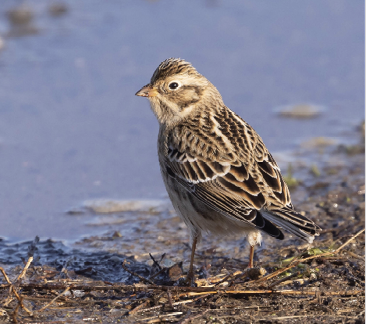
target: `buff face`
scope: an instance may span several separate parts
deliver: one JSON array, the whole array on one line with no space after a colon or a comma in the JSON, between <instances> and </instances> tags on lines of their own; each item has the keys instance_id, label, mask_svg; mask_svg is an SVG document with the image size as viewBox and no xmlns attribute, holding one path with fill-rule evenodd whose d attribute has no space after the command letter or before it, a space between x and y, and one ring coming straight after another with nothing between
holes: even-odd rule
<instances>
[{"instance_id":1,"label":"buff face","mask_svg":"<svg viewBox=\"0 0 372 324\"><path fill-rule=\"evenodd\" d=\"M188 63L183 61L183 63L176 67L169 65L159 66L151 78L151 82L140 90L136 95L148 97L153 110L160 123L165 123L172 124L176 121L184 118L191 113L194 109L198 109L203 106L207 99L212 97L219 98L220 96L217 90L204 76L200 74Z\"/></svg>"}]
</instances>

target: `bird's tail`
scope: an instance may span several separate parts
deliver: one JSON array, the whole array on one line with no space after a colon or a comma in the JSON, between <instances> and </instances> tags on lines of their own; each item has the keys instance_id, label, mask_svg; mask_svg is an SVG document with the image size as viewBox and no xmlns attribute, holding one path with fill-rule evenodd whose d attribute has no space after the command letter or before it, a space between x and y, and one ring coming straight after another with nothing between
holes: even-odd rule
<instances>
[{"instance_id":1,"label":"bird's tail","mask_svg":"<svg viewBox=\"0 0 372 324\"><path fill-rule=\"evenodd\" d=\"M292 209L287 207L282 208L266 210L268 209L259 210L263 217L277 226L305 240L310 243L313 243L314 237L319 235L321 228L312 221L311 220Z\"/></svg>"}]
</instances>

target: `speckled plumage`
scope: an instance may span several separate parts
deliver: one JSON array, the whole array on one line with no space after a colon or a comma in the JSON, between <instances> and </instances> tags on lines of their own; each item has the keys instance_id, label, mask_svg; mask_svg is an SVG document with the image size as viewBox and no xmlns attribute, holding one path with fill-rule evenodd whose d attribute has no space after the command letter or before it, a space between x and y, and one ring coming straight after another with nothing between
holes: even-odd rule
<instances>
[{"instance_id":1,"label":"speckled plumage","mask_svg":"<svg viewBox=\"0 0 372 324\"><path fill-rule=\"evenodd\" d=\"M245 121L224 105L221 95L216 88L189 63L183 60L170 58L161 63L152 76L151 82L140 90L136 95L149 97L151 106L159 122L158 153L163 179L173 205L190 229L191 236L195 241L195 246L203 231L219 234L246 233L251 246L261 243L261 230L278 239L284 239L282 228L304 239L311 243L320 230L314 222L296 212L292 205L289 190L281 175L279 167L265 146L260 136ZM177 89L171 89L177 83Z\"/></svg>"}]
</instances>

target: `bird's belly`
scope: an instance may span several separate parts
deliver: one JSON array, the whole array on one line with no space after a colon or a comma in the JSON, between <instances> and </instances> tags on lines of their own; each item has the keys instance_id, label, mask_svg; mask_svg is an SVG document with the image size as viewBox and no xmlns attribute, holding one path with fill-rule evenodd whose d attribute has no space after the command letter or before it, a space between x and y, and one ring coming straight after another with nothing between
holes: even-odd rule
<instances>
[{"instance_id":1,"label":"bird's belly","mask_svg":"<svg viewBox=\"0 0 372 324\"><path fill-rule=\"evenodd\" d=\"M258 230L246 223L219 213L205 204L187 190L173 178L163 174L163 179L171 201L178 215L181 217L192 232L207 232L219 235L231 235L244 233L247 234L252 231L256 232Z\"/></svg>"}]
</instances>

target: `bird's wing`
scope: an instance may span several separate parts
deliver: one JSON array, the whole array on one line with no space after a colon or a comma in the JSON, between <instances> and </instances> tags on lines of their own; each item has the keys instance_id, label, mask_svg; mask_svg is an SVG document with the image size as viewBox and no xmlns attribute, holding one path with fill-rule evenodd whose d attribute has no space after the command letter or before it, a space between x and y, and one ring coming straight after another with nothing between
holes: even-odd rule
<instances>
[{"instance_id":1,"label":"bird's wing","mask_svg":"<svg viewBox=\"0 0 372 324\"><path fill-rule=\"evenodd\" d=\"M176 127L168 137L166 157L164 161L168 175L174 178L191 193L208 206L227 216L249 223L266 231L273 236L279 236L280 231L270 223L275 223L276 216L272 219L264 218L260 212L269 204L280 210L283 208L293 210L288 188L280 173L280 169L256 132L239 117L226 108L218 115L209 116L203 124L196 127L190 127L190 124L182 124ZM278 215L285 222L298 223L306 232L307 227L313 230L315 224L303 216L295 212L287 216L285 212ZM267 226L267 231L263 228Z\"/></svg>"}]
</instances>

